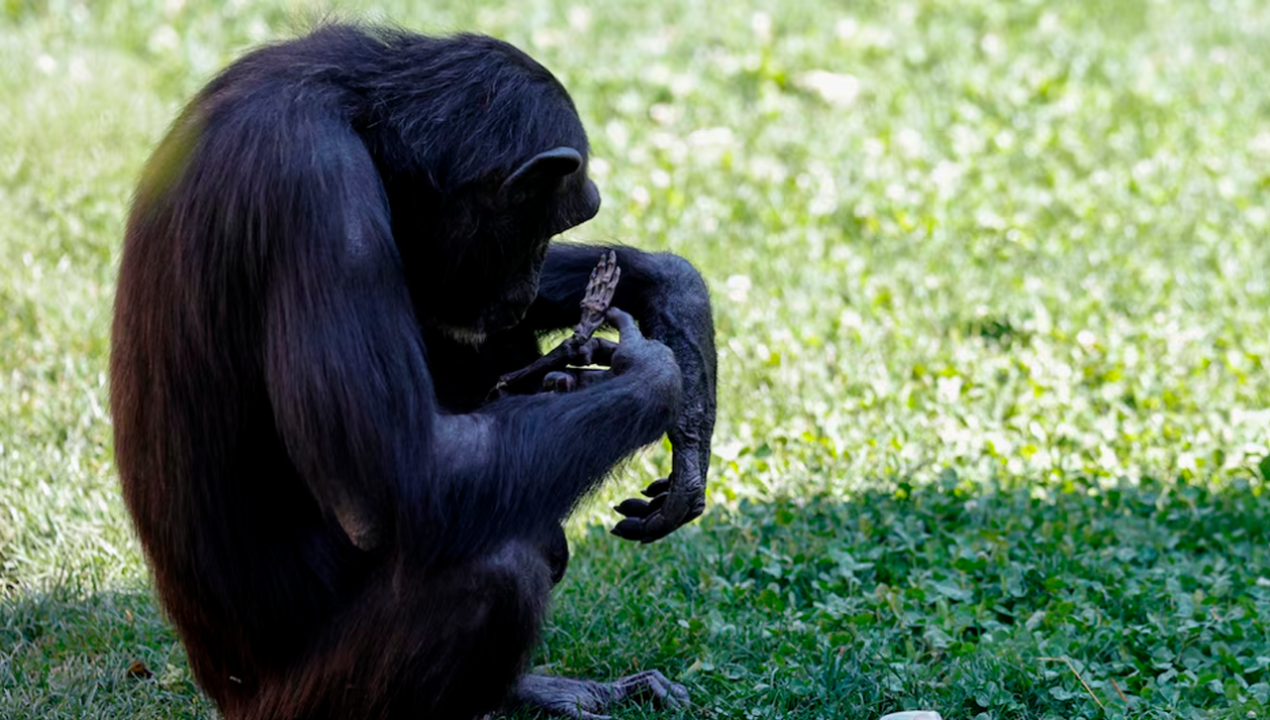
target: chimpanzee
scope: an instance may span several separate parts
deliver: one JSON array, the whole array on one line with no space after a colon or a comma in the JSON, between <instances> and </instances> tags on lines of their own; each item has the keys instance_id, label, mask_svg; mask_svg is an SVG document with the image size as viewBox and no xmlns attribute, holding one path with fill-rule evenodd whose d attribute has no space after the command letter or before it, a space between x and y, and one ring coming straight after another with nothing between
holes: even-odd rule
<instances>
[{"instance_id":1,"label":"chimpanzee","mask_svg":"<svg viewBox=\"0 0 1270 720\"><path fill-rule=\"evenodd\" d=\"M715 356L710 308L703 280L686 261L665 253L547 243L551 237L596 215L601 199L586 172L588 141L568 93L546 69L507 43L472 34L433 39L394 29L330 24L304 37L250 52L212 81L185 109L144 170L127 226L112 333L111 401L121 485L163 604L180 635L198 683L231 720L305 718L472 718L518 699L566 716L587 718L629 695L682 705L687 693L655 671L608 683L523 675L553 585L568 562L561 521L619 460L668 432L673 446L672 474L644 491L652 501L627 500L614 534L648 543L700 514L715 410ZM573 325L593 266L612 249L623 275L607 317L621 341L590 345L608 371L573 390L488 398L498 378L538 357L538 333Z\"/></svg>"}]
</instances>

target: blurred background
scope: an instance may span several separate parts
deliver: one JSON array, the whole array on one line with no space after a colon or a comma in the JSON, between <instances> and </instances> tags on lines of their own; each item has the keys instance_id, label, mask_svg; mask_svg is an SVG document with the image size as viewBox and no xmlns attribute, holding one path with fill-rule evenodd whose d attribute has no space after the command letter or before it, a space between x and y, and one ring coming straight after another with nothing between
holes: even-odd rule
<instances>
[{"instance_id":1,"label":"blurred background","mask_svg":"<svg viewBox=\"0 0 1270 720\"><path fill-rule=\"evenodd\" d=\"M662 543L636 548L607 537L611 502L668 470L668 445L639 454L571 524L575 556L537 662L552 673L609 676L657 664L693 689L697 717L856 717L929 706L951 718L1266 717L1270 710L1270 377L1270 85L1270 6L1253 0L910 0L729 0L308 3L189 0L0 0L0 718L211 717L149 592L144 566L117 493L106 400L108 329L124 217L141 165L187 98L244 50L335 18L382 21L429 33L475 30L510 40L547 65L571 92L590 134L603 211L568 237L677 252L698 265L712 289L718 334L720 401L708 516ZM155 677L131 680L126 668L139 659Z\"/></svg>"}]
</instances>

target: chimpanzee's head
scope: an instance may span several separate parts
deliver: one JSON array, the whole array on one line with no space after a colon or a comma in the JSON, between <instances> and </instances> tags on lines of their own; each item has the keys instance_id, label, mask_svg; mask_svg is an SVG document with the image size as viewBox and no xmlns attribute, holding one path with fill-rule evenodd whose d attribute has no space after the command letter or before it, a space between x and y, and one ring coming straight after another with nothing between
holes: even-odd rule
<instances>
[{"instance_id":1,"label":"chimpanzee's head","mask_svg":"<svg viewBox=\"0 0 1270 720\"><path fill-rule=\"evenodd\" d=\"M445 279L447 302L431 309L430 323L452 338L471 345L479 345L487 335L516 326L536 298L548 244L553 237L596 216L601 202L599 189L587 175L584 151L563 145L542 151L525 161L495 189L479 190L480 196L468 198L481 210L473 233L458 252L449 277Z\"/></svg>"},{"instance_id":2,"label":"chimpanzee's head","mask_svg":"<svg viewBox=\"0 0 1270 720\"><path fill-rule=\"evenodd\" d=\"M419 321L465 344L479 344L488 335L517 325L536 296L548 242L553 236L593 218L600 207L600 191L587 176L588 138L567 91L545 68L511 45L478 35L450 38L444 66L430 68L429 86L442 88L429 93L426 107L389 115L402 145L410 150L410 169L394 174L396 168L380 166L393 207L394 227Z\"/></svg>"}]
</instances>

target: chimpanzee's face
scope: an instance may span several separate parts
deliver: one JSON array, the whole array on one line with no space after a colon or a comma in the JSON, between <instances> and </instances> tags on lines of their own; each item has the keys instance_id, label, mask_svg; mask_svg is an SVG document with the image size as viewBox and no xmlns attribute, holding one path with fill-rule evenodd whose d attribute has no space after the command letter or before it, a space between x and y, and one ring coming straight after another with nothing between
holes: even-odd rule
<instances>
[{"instance_id":1,"label":"chimpanzee's face","mask_svg":"<svg viewBox=\"0 0 1270 720\"><path fill-rule=\"evenodd\" d=\"M452 339L473 346L481 344L487 336L518 324L536 298L550 238L595 217L600 205L600 195L597 187L586 175L584 166L575 172L562 178L556 187L547 188L499 208L497 217L489 218L449 279L448 301L433 310L434 325Z\"/></svg>"}]
</instances>

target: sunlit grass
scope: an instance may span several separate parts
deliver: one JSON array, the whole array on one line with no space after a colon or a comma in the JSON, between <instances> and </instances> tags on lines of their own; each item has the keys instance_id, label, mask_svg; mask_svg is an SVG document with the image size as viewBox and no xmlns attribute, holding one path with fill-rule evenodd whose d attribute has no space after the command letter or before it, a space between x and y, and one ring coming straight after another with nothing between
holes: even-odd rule
<instances>
[{"instance_id":1,"label":"sunlit grass","mask_svg":"<svg viewBox=\"0 0 1270 720\"><path fill-rule=\"evenodd\" d=\"M507 38L545 62L571 90L590 132L605 209L572 237L678 251L700 266L713 291L720 353L720 410L709 517L663 544L632 548L602 534L614 518L603 501L588 506L571 528L576 555L539 660L554 671L609 676L657 664L692 686L700 711L714 717L866 717L905 707L934 707L950 718L1260 717L1270 712L1270 568L1266 489L1270 450L1270 85L1270 7L1250 0L1081 2L571 2L344 2L335 13L437 32L470 28ZM240 52L328 14L305 3L18 0L0 4L0 602L0 718L209 716L153 603L115 484L106 401L107 331L123 216L140 165L186 98ZM665 447L638 456L602 498L624 497L668 467ZM157 676L132 682L123 671L140 658Z\"/></svg>"}]
</instances>

